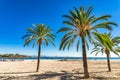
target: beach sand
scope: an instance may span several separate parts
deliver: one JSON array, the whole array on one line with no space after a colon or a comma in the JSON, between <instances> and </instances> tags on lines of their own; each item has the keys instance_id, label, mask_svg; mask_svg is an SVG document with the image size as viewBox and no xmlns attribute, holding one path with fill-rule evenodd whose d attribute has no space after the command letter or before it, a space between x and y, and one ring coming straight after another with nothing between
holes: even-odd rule
<instances>
[{"instance_id":1,"label":"beach sand","mask_svg":"<svg viewBox=\"0 0 120 80\"><path fill-rule=\"evenodd\" d=\"M90 77L89 79L84 79L83 76L84 76L83 71L82 61L65 61L49 60L41 60L40 65L40 70L39 72L35 72L36 70L36 63L38 63L34 60L29 60L27 61L13 61L15 62L9 61L0 61L0 80L120 80L120 61L111 61L112 72L108 72L107 69L106 61L97 61L89 60L88 62L88 66Z\"/></svg>"}]
</instances>

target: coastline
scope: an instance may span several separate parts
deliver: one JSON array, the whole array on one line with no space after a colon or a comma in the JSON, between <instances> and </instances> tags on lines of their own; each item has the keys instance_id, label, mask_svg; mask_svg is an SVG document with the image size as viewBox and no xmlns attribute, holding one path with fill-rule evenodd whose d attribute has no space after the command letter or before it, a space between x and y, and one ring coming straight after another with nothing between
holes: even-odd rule
<instances>
[{"instance_id":1,"label":"coastline","mask_svg":"<svg viewBox=\"0 0 120 80\"><path fill-rule=\"evenodd\" d=\"M54 57L46 56L44 56L39 59L44 60L82 60L82 57L56 57L52 56ZM12 58L14 59L10 58L11 59L7 58L0 58L0 61L4 60L2 59L6 60L10 60L13 61L11 60L15 61L14 60L18 61L27 60L37 60L37 57L32 57L34 58ZM106 57L87 57L87 60L107 60ZM120 57L110 57L110 60L116 60L114 61L119 60L120 60Z\"/></svg>"}]
</instances>

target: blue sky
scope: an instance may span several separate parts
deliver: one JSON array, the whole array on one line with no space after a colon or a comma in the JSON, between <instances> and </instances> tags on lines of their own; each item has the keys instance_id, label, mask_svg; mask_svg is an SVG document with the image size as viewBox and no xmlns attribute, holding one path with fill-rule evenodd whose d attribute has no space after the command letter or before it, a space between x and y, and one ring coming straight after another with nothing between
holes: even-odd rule
<instances>
[{"instance_id":1,"label":"blue sky","mask_svg":"<svg viewBox=\"0 0 120 80\"><path fill-rule=\"evenodd\" d=\"M64 26L66 26L61 22L65 19L62 16L62 15L67 14L69 14L69 10L73 10L73 8L74 6L78 8L81 6L85 6L88 7L92 5L94 8L92 14L95 14L96 17L106 14L108 14L112 15L112 18L110 20L115 22L117 23L119 27L115 27L112 33L113 36L119 36L120 34L120 11L120 0L0 0L0 54L7 53L17 53L29 55L37 55L37 45L35 48L31 48L31 46L25 47L23 47L24 41L21 37L26 33L26 29L33 26L31 25L34 24L39 24L43 23L51 27L51 30L52 28L54 32L52 33L56 33L58 29L59 29ZM75 47L71 48L68 52L67 50L63 51L59 51L59 49L58 49L60 44L61 38L64 35L60 34L55 35L57 36L55 43L56 43L56 47L55 48L50 45L48 47L42 48L42 55L55 56L81 56L81 48L78 53L76 52ZM94 56L94 54L90 55L88 50L88 55L89 57ZM103 55L98 55L101 56ZM91 45L90 47L92 47Z\"/></svg>"}]
</instances>

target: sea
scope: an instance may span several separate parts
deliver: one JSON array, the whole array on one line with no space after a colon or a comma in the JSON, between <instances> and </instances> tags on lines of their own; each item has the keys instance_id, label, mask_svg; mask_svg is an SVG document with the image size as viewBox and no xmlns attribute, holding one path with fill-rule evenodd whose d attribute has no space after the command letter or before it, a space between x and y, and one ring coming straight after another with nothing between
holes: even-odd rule
<instances>
[{"instance_id":1,"label":"sea","mask_svg":"<svg viewBox=\"0 0 120 80\"><path fill-rule=\"evenodd\" d=\"M82 60L82 57L51 57L45 56L40 58L42 60ZM107 58L105 57L87 57L87 60L107 60ZM14 58L17 60L37 60L37 57L32 57L34 58ZM120 60L120 57L110 57L110 60ZM10 60L9 59L9 58L4 58L4 59ZM3 59L2 57L1 59L0 57L0 60Z\"/></svg>"}]
</instances>

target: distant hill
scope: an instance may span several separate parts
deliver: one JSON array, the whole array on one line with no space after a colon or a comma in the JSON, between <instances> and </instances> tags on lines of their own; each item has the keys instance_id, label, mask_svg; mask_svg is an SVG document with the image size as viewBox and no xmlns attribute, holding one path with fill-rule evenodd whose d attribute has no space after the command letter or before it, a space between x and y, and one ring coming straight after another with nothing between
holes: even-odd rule
<instances>
[{"instance_id":1,"label":"distant hill","mask_svg":"<svg viewBox=\"0 0 120 80\"><path fill-rule=\"evenodd\" d=\"M0 58L33 58L30 56L17 54L0 54Z\"/></svg>"}]
</instances>

